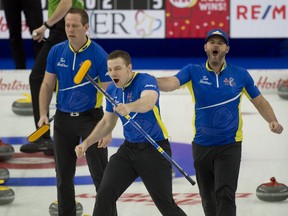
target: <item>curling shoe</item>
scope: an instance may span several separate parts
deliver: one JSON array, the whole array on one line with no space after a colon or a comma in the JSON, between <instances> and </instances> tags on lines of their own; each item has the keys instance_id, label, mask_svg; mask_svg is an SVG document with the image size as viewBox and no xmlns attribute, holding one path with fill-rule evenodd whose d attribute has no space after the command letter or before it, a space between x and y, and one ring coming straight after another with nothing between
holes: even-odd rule
<instances>
[{"instance_id":1,"label":"curling shoe","mask_svg":"<svg viewBox=\"0 0 288 216\"><path fill-rule=\"evenodd\" d=\"M53 146L54 144L52 140L50 139L41 138L39 139L34 142L30 142L32 143L25 144L20 147L20 151L24 153L29 153L44 152L45 155L53 155Z\"/></svg>"}]
</instances>

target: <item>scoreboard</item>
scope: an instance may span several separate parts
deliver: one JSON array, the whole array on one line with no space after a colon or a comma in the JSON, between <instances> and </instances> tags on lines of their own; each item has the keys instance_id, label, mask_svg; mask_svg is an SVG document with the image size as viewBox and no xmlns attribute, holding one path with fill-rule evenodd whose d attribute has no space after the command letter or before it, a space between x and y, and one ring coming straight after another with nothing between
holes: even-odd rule
<instances>
[{"instance_id":1,"label":"scoreboard","mask_svg":"<svg viewBox=\"0 0 288 216\"><path fill-rule=\"evenodd\" d=\"M218 27L228 32L229 28L229 0L85 0L85 9L89 11L90 19L90 36L97 38L198 38L205 37L208 31L214 28Z\"/></svg>"},{"instance_id":2,"label":"scoreboard","mask_svg":"<svg viewBox=\"0 0 288 216\"><path fill-rule=\"evenodd\" d=\"M227 31L229 26L228 13L230 0L83 0L85 9L89 16L89 24L90 28L88 33L91 38L101 38L106 39L111 38L142 39L187 38L199 38L204 37L211 28L220 27ZM0 38L8 38L8 30L3 10L0 10L1 33ZM29 30L24 20L22 28L23 38L31 38ZM45 21L47 18L48 0L41 0ZM22 13L22 19L25 20L25 17Z\"/></svg>"},{"instance_id":3,"label":"scoreboard","mask_svg":"<svg viewBox=\"0 0 288 216\"><path fill-rule=\"evenodd\" d=\"M84 0L85 9L88 10L160 10L160 9L164 10L165 8L165 0ZM42 8L47 10L48 8L48 0L42 0Z\"/></svg>"},{"instance_id":4,"label":"scoreboard","mask_svg":"<svg viewBox=\"0 0 288 216\"><path fill-rule=\"evenodd\" d=\"M90 25L89 34L90 38L103 38L148 39L153 38L157 39L174 38L204 38L209 30L216 28L220 28L227 32L231 38L288 38L288 32L287 24L288 18L288 5L287 0L262 0L260 4L258 0L251 0L247 1L239 0L83 0L85 9L89 16ZM0 38L8 38L8 28L0 0ZM22 14L22 32L23 38L32 38L27 27L24 14ZM48 0L41 0L43 11L44 19L47 19Z\"/></svg>"},{"instance_id":5,"label":"scoreboard","mask_svg":"<svg viewBox=\"0 0 288 216\"><path fill-rule=\"evenodd\" d=\"M230 0L85 0L85 7L87 11L92 10L90 14L91 25L90 23L92 37L101 38L198 38L205 37L208 31L216 27L221 28L225 31L229 32L229 4Z\"/></svg>"},{"instance_id":6,"label":"scoreboard","mask_svg":"<svg viewBox=\"0 0 288 216\"><path fill-rule=\"evenodd\" d=\"M86 10L87 9L108 10L157 10L162 9L162 10L166 7L164 6L165 0L160 0L86 0L84 1L85 5Z\"/></svg>"}]
</instances>

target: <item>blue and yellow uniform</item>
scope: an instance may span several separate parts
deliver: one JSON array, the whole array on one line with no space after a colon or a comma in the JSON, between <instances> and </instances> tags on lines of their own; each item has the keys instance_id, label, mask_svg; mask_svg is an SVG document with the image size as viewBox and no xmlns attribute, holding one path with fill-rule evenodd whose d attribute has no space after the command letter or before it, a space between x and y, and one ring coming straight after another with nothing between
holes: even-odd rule
<instances>
[{"instance_id":1,"label":"blue and yellow uniform","mask_svg":"<svg viewBox=\"0 0 288 216\"><path fill-rule=\"evenodd\" d=\"M132 80L123 88L117 88L112 82L107 89L107 93L113 97L118 103L130 103L135 101L139 99L142 91L148 90L152 90L156 91L159 96L159 91L156 79L148 74L140 73L134 73ZM129 114L131 118L141 125L142 129L150 135L153 140L158 141L166 139L168 136L167 131L161 119L159 105L159 97L153 109L145 113L137 113L133 112ZM128 123L126 118L121 116L120 118L124 129L124 136L126 140L133 143L140 142L147 142L146 138L133 127L133 125ZM107 100L106 107L106 111L113 112L113 105Z\"/></svg>"},{"instance_id":2,"label":"blue and yellow uniform","mask_svg":"<svg viewBox=\"0 0 288 216\"><path fill-rule=\"evenodd\" d=\"M234 66L230 64L224 64L221 72L217 74L212 71L207 64L197 65L190 64L184 67L176 76L179 80L181 85L186 84L192 96L192 99L195 104L195 115L193 119L193 123L195 130L194 142L200 145L207 146L212 146L223 145L240 141L242 141L242 119L240 110L241 100L243 93L250 99L257 97L260 93L248 71L242 68Z\"/></svg>"},{"instance_id":3,"label":"blue and yellow uniform","mask_svg":"<svg viewBox=\"0 0 288 216\"><path fill-rule=\"evenodd\" d=\"M83 139L87 138L97 124L103 118L102 98L90 82L85 79L77 86L73 81L82 64L86 60L91 60L92 65L88 72L90 76L98 82L110 82L111 80L107 72L106 58L108 54L96 43L87 38L86 42L78 52L75 52L69 43L69 41L65 41L52 47L48 55L46 72L56 75L58 87L57 88L56 113L54 119L54 151L57 176L57 193L58 207L60 215L76 215L75 204L75 199L74 180L77 158L74 151L76 145L78 145ZM92 146L87 150L86 155L87 162L95 188L98 189L103 176L104 170L108 162L108 153L107 148L97 148L97 144Z\"/></svg>"},{"instance_id":4,"label":"blue and yellow uniform","mask_svg":"<svg viewBox=\"0 0 288 216\"><path fill-rule=\"evenodd\" d=\"M39 107L39 95L41 84L44 78L46 66L46 62L48 54L52 47L57 44L66 40L67 40L65 29L65 24L64 17L66 13L61 14L63 18L56 23L51 27L49 31L49 35L38 54L33 66L29 79L30 89L32 98L33 114L35 125L37 129L37 124L40 118ZM54 14L57 7L62 4L60 0L48 0L48 18ZM74 8L80 8L84 9L84 0L71 0L72 6ZM50 136L50 129L42 137L46 140L52 142Z\"/></svg>"},{"instance_id":5,"label":"blue and yellow uniform","mask_svg":"<svg viewBox=\"0 0 288 216\"><path fill-rule=\"evenodd\" d=\"M65 41L54 46L49 53L47 60L47 66L46 71L57 75L58 82L57 99L57 103L56 105L57 109L63 112L82 112L102 105L102 94L97 92L97 89L86 80L83 81L81 85L75 85L73 80L84 61L88 59L92 61L92 65L88 72L90 76L98 82L107 82L112 81L107 73L107 67L106 63L107 53L99 45L87 38L86 44L76 53L70 45L68 41Z\"/></svg>"},{"instance_id":6,"label":"blue and yellow uniform","mask_svg":"<svg viewBox=\"0 0 288 216\"><path fill-rule=\"evenodd\" d=\"M194 133L195 137L192 143L194 165L196 172L196 177L205 215L236 216L236 211L235 196L240 166L242 146L242 120L240 108L243 93L250 99L257 97L260 93L248 71L244 69L230 64L224 63L219 74L210 69L207 60L206 64L198 65L191 64L184 67L176 76L179 80L181 85L186 84L192 96L192 100L195 105L195 116L193 117Z\"/></svg>"},{"instance_id":7,"label":"blue and yellow uniform","mask_svg":"<svg viewBox=\"0 0 288 216\"><path fill-rule=\"evenodd\" d=\"M97 200L101 200L95 204L93 215L117 215L115 211L115 202L134 181L139 177L141 178L159 211L164 215L186 216L182 209L175 203L172 193L172 188L171 163L162 156L152 144L148 142L142 133L135 129L133 125L127 122L127 118L120 116L123 126L125 140L114 155L111 156L104 175L101 185L97 193ZM144 113L137 113L133 112L129 113L130 117L141 126L141 127L171 158L171 149L170 144L167 138L168 135L160 116L159 101L159 91L156 79L152 76L144 73L134 73L132 79L128 82L124 88L117 88L114 83L111 83L106 90L109 95L118 103L128 104L134 102L140 98L143 91L148 90L152 90L158 92L158 98L153 109ZM113 105L106 99L106 112L114 112Z\"/></svg>"}]
</instances>

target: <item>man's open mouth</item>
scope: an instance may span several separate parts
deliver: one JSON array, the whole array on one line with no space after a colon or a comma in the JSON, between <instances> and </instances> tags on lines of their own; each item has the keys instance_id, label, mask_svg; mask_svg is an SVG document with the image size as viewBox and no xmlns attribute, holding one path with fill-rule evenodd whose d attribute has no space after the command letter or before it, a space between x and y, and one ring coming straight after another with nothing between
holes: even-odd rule
<instances>
[{"instance_id":1,"label":"man's open mouth","mask_svg":"<svg viewBox=\"0 0 288 216\"><path fill-rule=\"evenodd\" d=\"M212 54L215 56L218 55L218 50L213 50Z\"/></svg>"}]
</instances>

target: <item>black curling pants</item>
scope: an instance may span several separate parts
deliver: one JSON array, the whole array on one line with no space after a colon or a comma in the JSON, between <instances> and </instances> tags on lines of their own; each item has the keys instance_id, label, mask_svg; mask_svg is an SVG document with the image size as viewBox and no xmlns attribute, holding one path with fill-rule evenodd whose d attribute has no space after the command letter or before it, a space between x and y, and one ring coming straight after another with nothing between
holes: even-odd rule
<instances>
[{"instance_id":1,"label":"black curling pants","mask_svg":"<svg viewBox=\"0 0 288 216\"><path fill-rule=\"evenodd\" d=\"M116 208L116 202L125 190L133 183L136 178L140 176L152 199L163 216L184 216L186 215L180 207L178 207L173 198L172 193L172 177L171 173L172 169L170 162L165 159L150 143L130 143L125 141L114 155L110 159L105 171L99 190L97 192L96 201L94 209L93 216L113 216L117 215ZM157 142L170 157L171 155L170 143L166 140Z\"/></svg>"},{"instance_id":2,"label":"black curling pants","mask_svg":"<svg viewBox=\"0 0 288 216\"><path fill-rule=\"evenodd\" d=\"M199 188L203 208L206 216L236 216L236 211L235 196L237 187L241 158L241 142L237 142L221 146L216 146L208 147L199 145L193 142L193 151L194 165L196 172L197 183Z\"/></svg>"},{"instance_id":3,"label":"black curling pants","mask_svg":"<svg viewBox=\"0 0 288 216\"><path fill-rule=\"evenodd\" d=\"M100 108L91 110L81 114L80 116L72 116L68 113L64 113L57 110L54 121L54 153L56 166L57 188L58 208L59 216L76 216L76 214L74 180L77 158L74 148L79 144L81 139L85 139L92 131L103 115L102 107ZM86 153L86 158L90 173L96 190L98 189L106 166L108 162L108 153L107 148L97 148L97 144L96 144L89 147Z\"/></svg>"}]
</instances>

